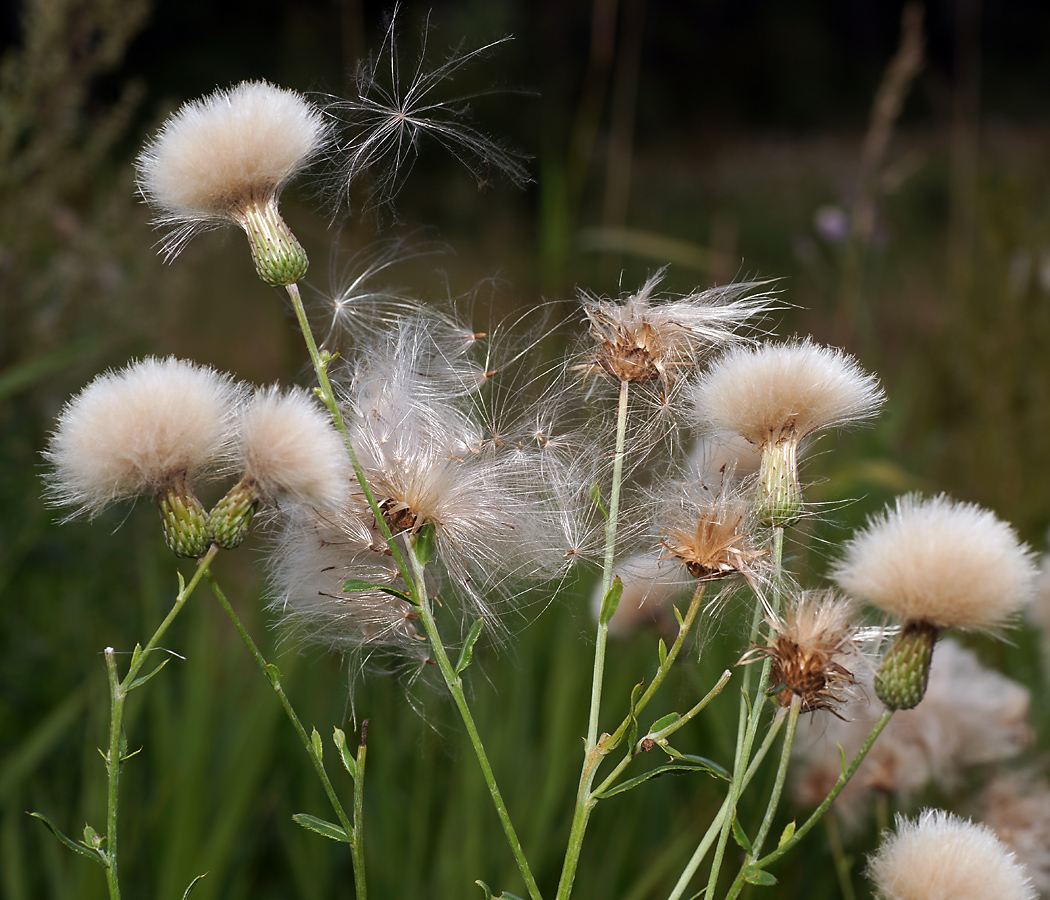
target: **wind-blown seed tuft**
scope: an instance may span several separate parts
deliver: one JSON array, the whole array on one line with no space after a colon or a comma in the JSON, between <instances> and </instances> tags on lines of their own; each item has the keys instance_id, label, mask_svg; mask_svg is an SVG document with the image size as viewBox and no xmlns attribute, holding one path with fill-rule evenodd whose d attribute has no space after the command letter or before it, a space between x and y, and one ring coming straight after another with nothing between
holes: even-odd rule
<instances>
[{"instance_id":1,"label":"wind-blown seed tuft","mask_svg":"<svg viewBox=\"0 0 1050 900\"><path fill-rule=\"evenodd\" d=\"M895 507L870 519L866 527L846 544L844 556L834 569L834 579L845 590L904 621L922 621L938 627L993 632L999 632L1033 595L1036 571L1031 551L1020 543L1014 530L991 512L976 505L958 502L944 495L928 499L912 494L898 498Z\"/></svg>"},{"instance_id":2,"label":"wind-blown seed tuft","mask_svg":"<svg viewBox=\"0 0 1050 900\"><path fill-rule=\"evenodd\" d=\"M880 900L1025 900L1035 900L1037 893L1025 869L989 828L960 818L942 810L926 809L914 821L898 815L896 822L896 833L886 832L878 853L869 859L867 874L874 884Z\"/></svg>"},{"instance_id":3,"label":"wind-blown seed tuft","mask_svg":"<svg viewBox=\"0 0 1050 900\"><path fill-rule=\"evenodd\" d=\"M240 393L232 379L214 370L171 357L164 359L149 357L120 370L103 373L67 403L61 413L45 456L53 468L48 479L48 496L53 504L77 507L72 514L95 515L112 502L157 492L176 479L192 483L195 477L219 460L232 438L231 421Z\"/></svg>"}]
</instances>

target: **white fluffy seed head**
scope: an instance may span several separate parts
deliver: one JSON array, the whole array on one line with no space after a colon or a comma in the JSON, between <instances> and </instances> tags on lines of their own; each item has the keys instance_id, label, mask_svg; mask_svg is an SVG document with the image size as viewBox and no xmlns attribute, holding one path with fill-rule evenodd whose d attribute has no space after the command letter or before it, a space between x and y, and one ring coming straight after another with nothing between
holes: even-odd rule
<instances>
[{"instance_id":1,"label":"white fluffy seed head","mask_svg":"<svg viewBox=\"0 0 1050 900\"><path fill-rule=\"evenodd\" d=\"M104 373L68 402L60 415L45 456L53 468L48 479L48 498L56 505L75 506L74 514L97 514L109 503L156 491L169 483L184 478L191 482L197 474L217 461L230 442L232 417L240 392L232 379L209 368L170 357L165 359L149 357L118 371Z\"/></svg>"},{"instance_id":2,"label":"white fluffy seed head","mask_svg":"<svg viewBox=\"0 0 1050 900\"><path fill-rule=\"evenodd\" d=\"M693 398L697 416L702 426L719 432L740 434L757 447L789 439L798 441L819 430L864 421L878 414L885 398L876 378L864 372L852 357L834 348L817 345L808 339L781 344L765 343L755 347L742 346L730 350L711 367L695 388Z\"/></svg>"},{"instance_id":3,"label":"white fluffy seed head","mask_svg":"<svg viewBox=\"0 0 1050 900\"><path fill-rule=\"evenodd\" d=\"M271 500L283 498L321 510L339 511L349 498L349 480L352 476L347 452L341 438L316 400L306 390L294 389L284 392L275 386L258 391L239 417L239 444L236 453L244 475L255 483L262 494Z\"/></svg>"},{"instance_id":4,"label":"white fluffy seed head","mask_svg":"<svg viewBox=\"0 0 1050 900\"><path fill-rule=\"evenodd\" d=\"M914 493L897 499L895 507L870 519L866 527L847 543L843 559L836 565L833 576L841 587L855 596L866 600L903 621L925 621L937 627L997 632L1031 599L1036 572L1031 551L1020 543L1013 529L989 511L973 504L961 503L942 495L927 500Z\"/></svg>"},{"instance_id":5,"label":"white fluffy seed head","mask_svg":"<svg viewBox=\"0 0 1050 900\"><path fill-rule=\"evenodd\" d=\"M240 222L243 209L263 206L275 200L283 186L327 144L328 129L321 112L298 93L263 82L244 82L227 90L218 90L203 98L185 104L169 118L136 159L138 187L145 200L157 211L156 223L175 227L165 245L172 254L197 230L226 221Z\"/></svg>"},{"instance_id":6,"label":"white fluffy seed head","mask_svg":"<svg viewBox=\"0 0 1050 900\"><path fill-rule=\"evenodd\" d=\"M913 821L898 815L896 821L896 833L885 833L879 852L869 859L868 872L880 900L1035 900L1037 893L1024 867L987 827L965 820L941 810L926 809Z\"/></svg>"}]
</instances>

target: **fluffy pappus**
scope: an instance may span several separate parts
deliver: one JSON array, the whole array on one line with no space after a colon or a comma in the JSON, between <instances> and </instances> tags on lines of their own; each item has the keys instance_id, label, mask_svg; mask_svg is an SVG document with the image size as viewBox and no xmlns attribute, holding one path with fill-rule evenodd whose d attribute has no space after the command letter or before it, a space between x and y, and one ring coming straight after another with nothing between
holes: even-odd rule
<instances>
[{"instance_id":1,"label":"fluffy pappus","mask_svg":"<svg viewBox=\"0 0 1050 900\"><path fill-rule=\"evenodd\" d=\"M847 542L842 559L835 565L833 577L843 589L903 621L924 622L940 629L949 628L998 633L1032 597L1037 572L1031 551L1021 543L1012 527L978 505L959 502L944 495L928 498L911 494L898 498L894 506L868 520L867 525Z\"/></svg>"},{"instance_id":2,"label":"fluffy pappus","mask_svg":"<svg viewBox=\"0 0 1050 900\"><path fill-rule=\"evenodd\" d=\"M122 369L103 373L65 405L44 455L52 469L47 477L47 497L52 504L75 507L71 515L95 515L111 503L144 494L156 494L175 483L191 485L220 461L233 439L233 418L243 392L230 377L212 369L174 358L147 357Z\"/></svg>"},{"instance_id":3,"label":"fluffy pappus","mask_svg":"<svg viewBox=\"0 0 1050 900\"><path fill-rule=\"evenodd\" d=\"M874 885L878 900L1031 900L1036 900L1037 893L1024 867L990 829L941 810L925 809L913 820L897 815L895 832L884 832L879 851L868 860L867 875Z\"/></svg>"}]
</instances>

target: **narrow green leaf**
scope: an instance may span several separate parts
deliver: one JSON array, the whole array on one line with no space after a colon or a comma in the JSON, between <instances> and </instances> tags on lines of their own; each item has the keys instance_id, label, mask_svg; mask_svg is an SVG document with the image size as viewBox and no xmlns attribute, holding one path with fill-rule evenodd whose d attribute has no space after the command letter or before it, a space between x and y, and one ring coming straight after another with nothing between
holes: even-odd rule
<instances>
[{"instance_id":1,"label":"narrow green leaf","mask_svg":"<svg viewBox=\"0 0 1050 900\"><path fill-rule=\"evenodd\" d=\"M697 761L703 758L682 756L683 762L668 763L655 767L649 771L609 789L596 796L603 799L628 791L648 780L668 773L677 774L693 772L705 772L712 775L729 780L729 776L725 769L713 763L702 764Z\"/></svg>"},{"instance_id":2,"label":"narrow green leaf","mask_svg":"<svg viewBox=\"0 0 1050 900\"><path fill-rule=\"evenodd\" d=\"M346 843L350 843L351 839L344 829L335 824L307 814L295 814L291 817L298 825L335 841Z\"/></svg>"},{"instance_id":3,"label":"narrow green leaf","mask_svg":"<svg viewBox=\"0 0 1050 900\"><path fill-rule=\"evenodd\" d=\"M349 579L342 584L341 591L344 593L360 593L374 591L379 591L395 597L410 603L412 602L410 595L402 591L389 587L375 584L364 580L356 579Z\"/></svg>"},{"instance_id":4,"label":"narrow green leaf","mask_svg":"<svg viewBox=\"0 0 1050 900\"><path fill-rule=\"evenodd\" d=\"M30 811L29 815L40 820L51 833L70 849L88 858L105 867L107 866L107 859L99 850L77 842L67 836L53 823L44 815Z\"/></svg>"},{"instance_id":5,"label":"narrow green leaf","mask_svg":"<svg viewBox=\"0 0 1050 900\"><path fill-rule=\"evenodd\" d=\"M320 735L316 728L312 728L311 741L316 757L319 761L323 759L323 743Z\"/></svg>"},{"instance_id":6,"label":"narrow green leaf","mask_svg":"<svg viewBox=\"0 0 1050 900\"><path fill-rule=\"evenodd\" d=\"M681 612L675 604L672 604L672 607L676 621L680 629L684 628L684 620Z\"/></svg>"},{"instance_id":7,"label":"narrow green leaf","mask_svg":"<svg viewBox=\"0 0 1050 900\"><path fill-rule=\"evenodd\" d=\"M430 562L434 555L436 543L436 527L433 522L428 522L418 531L413 540L416 554L421 565L425 566Z\"/></svg>"},{"instance_id":8,"label":"narrow green leaf","mask_svg":"<svg viewBox=\"0 0 1050 900\"><path fill-rule=\"evenodd\" d=\"M356 780L357 774L356 760L347 746L345 734L342 729L335 727L334 730L333 740L340 754L342 762L352 778Z\"/></svg>"},{"instance_id":9,"label":"narrow green leaf","mask_svg":"<svg viewBox=\"0 0 1050 900\"><path fill-rule=\"evenodd\" d=\"M658 732L677 721L680 719L680 714L673 712L662 717L652 724L650 728L650 734Z\"/></svg>"},{"instance_id":10,"label":"narrow green leaf","mask_svg":"<svg viewBox=\"0 0 1050 900\"><path fill-rule=\"evenodd\" d=\"M590 491L590 499L599 510L605 519L608 520L609 516L607 511L602 501L600 489L598 482L597 481L592 484Z\"/></svg>"},{"instance_id":11,"label":"narrow green leaf","mask_svg":"<svg viewBox=\"0 0 1050 900\"><path fill-rule=\"evenodd\" d=\"M796 828L796 824L794 820L785 826L778 842L778 849L784 846L794 835Z\"/></svg>"},{"instance_id":12,"label":"narrow green leaf","mask_svg":"<svg viewBox=\"0 0 1050 900\"><path fill-rule=\"evenodd\" d=\"M274 663L266 663L266 673L274 688L280 687L280 670Z\"/></svg>"},{"instance_id":13,"label":"narrow green leaf","mask_svg":"<svg viewBox=\"0 0 1050 900\"><path fill-rule=\"evenodd\" d=\"M736 817L734 817L732 824L732 834L737 844L749 854L753 854L753 846Z\"/></svg>"},{"instance_id":14,"label":"narrow green leaf","mask_svg":"<svg viewBox=\"0 0 1050 900\"><path fill-rule=\"evenodd\" d=\"M764 886L772 886L777 884L777 879L770 873L766 871L757 869L753 866L747 866L744 871L744 880L749 883Z\"/></svg>"},{"instance_id":15,"label":"narrow green leaf","mask_svg":"<svg viewBox=\"0 0 1050 900\"><path fill-rule=\"evenodd\" d=\"M746 708L748 718L750 718L753 710L753 706L751 698L747 692L741 686L741 692Z\"/></svg>"},{"instance_id":16,"label":"narrow green leaf","mask_svg":"<svg viewBox=\"0 0 1050 900\"><path fill-rule=\"evenodd\" d=\"M619 576L613 579L612 583L603 600L600 615L600 625L608 625L617 608L623 593L623 583Z\"/></svg>"},{"instance_id":17,"label":"narrow green leaf","mask_svg":"<svg viewBox=\"0 0 1050 900\"><path fill-rule=\"evenodd\" d=\"M191 892L196 884L204 877L209 873L205 872L197 876L191 881L183 895L183 900L187 900Z\"/></svg>"},{"instance_id":18,"label":"narrow green leaf","mask_svg":"<svg viewBox=\"0 0 1050 900\"><path fill-rule=\"evenodd\" d=\"M459 675L469 666L472 660L473 649L482 631L484 623L480 617L473 624L467 636L455 668L455 674Z\"/></svg>"},{"instance_id":19,"label":"narrow green leaf","mask_svg":"<svg viewBox=\"0 0 1050 900\"><path fill-rule=\"evenodd\" d=\"M666 663L668 652L664 639L660 638L658 646L658 652L660 667L663 668Z\"/></svg>"},{"instance_id":20,"label":"narrow green leaf","mask_svg":"<svg viewBox=\"0 0 1050 900\"><path fill-rule=\"evenodd\" d=\"M841 773L844 777L848 768L847 764L845 751L842 745L839 743L838 748L840 760Z\"/></svg>"},{"instance_id":21,"label":"narrow green leaf","mask_svg":"<svg viewBox=\"0 0 1050 900\"><path fill-rule=\"evenodd\" d=\"M150 680L164 668L172 657L166 657L159 665L148 674L135 679L127 688L128 692L140 686Z\"/></svg>"}]
</instances>

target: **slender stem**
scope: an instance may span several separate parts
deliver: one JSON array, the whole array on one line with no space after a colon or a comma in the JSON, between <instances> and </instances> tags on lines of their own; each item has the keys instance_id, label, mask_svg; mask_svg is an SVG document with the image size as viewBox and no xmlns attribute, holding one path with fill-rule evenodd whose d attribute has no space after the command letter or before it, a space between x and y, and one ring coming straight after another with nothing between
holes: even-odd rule
<instances>
[{"instance_id":1,"label":"slender stem","mask_svg":"<svg viewBox=\"0 0 1050 900\"><path fill-rule=\"evenodd\" d=\"M618 404L614 464L607 521L605 532L605 550L601 586L601 595L604 599L612 583L612 572L615 555L617 524L624 456L628 395L628 381L621 381ZM585 746L585 755L593 750L597 742L608 625L600 619L596 638L591 697L587 736Z\"/></svg>"},{"instance_id":2,"label":"slender stem","mask_svg":"<svg viewBox=\"0 0 1050 900\"><path fill-rule=\"evenodd\" d=\"M638 700L633 709L623 721L613 734L607 745L610 750L618 746L638 713L644 709L663 683L690 633L696 617L700 611L706 587L706 582L699 582L695 590L686 613L681 622L678 634L663 663L658 668L651 683Z\"/></svg>"},{"instance_id":3,"label":"slender stem","mask_svg":"<svg viewBox=\"0 0 1050 900\"><path fill-rule=\"evenodd\" d=\"M363 813L364 781L367 750L367 735L369 720L365 719L362 724L360 741L357 752L354 778L353 839L351 846L354 870L355 892L357 900L365 900L367 893L364 856L364 826Z\"/></svg>"},{"instance_id":4,"label":"slender stem","mask_svg":"<svg viewBox=\"0 0 1050 900\"><path fill-rule=\"evenodd\" d=\"M861 764L877 738L888 723L893 714L893 710L885 710L877 721L863 744L848 767L843 771L832 790L802 826L797 829L792 837L782 845L764 857L756 861L755 865L763 869L769 864L776 861L795 847L798 843L820 820Z\"/></svg>"},{"instance_id":5,"label":"slender stem","mask_svg":"<svg viewBox=\"0 0 1050 900\"><path fill-rule=\"evenodd\" d=\"M740 775L748 763L764 705L766 688L771 668L771 661L768 657L762 665L760 678L754 694L750 694L750 672L745 668L744 681L738 718L738 736L734 762L733 777L729 792L730 810L723 822L705 893L705 900L709 900L713 897L739 800L743 790ZM773 532L773 551L772 608L774 613L778 613L781 601L781 590L783 547L783 527L774 527ZM754 644L758 636L764 611L762 596L756 591L756 602L753 614L750 636L750 643Z\"/></svg>"},{"instance_id":6,"label":"slender stem","mask_svg":"<svg viewBox=\"0 0 1050 900\"><path fill-rule=\"evenodd\" d=\"M118 865L118 825L119 783L123 760L123 716L127 694L136 687L135 680L149 655L157 646L207 571L218 550L213 544L199 561L194 575L188 583L182 585L173 606L144 647L136 646L127 673L122 681L119 676L115 650L111 647L106 648L105 657L111 700L109 742L106 756L107 778L106 880L111 900L120 900Z\"/></svg>"},{"instance_id":7,"label":"slender stem","mask_svg":"<svg viewBox=\"0 0 1050 900\"><path fill-rule=\"evenodd\" d=\"M680 900L694 874L699 867L715 839L721 833L730 802L728 794L719 811L709 825L708 829L669 896L667 900ZM774 742L784 720L783 715L778 715L773 721L769 730L743 778L743 785L746 789Z\"/></svg>"},{"instance_id":8,"label":"slender stem","mask_svg":"<svg viewBox=\"0 0 1050 900\"><path fill-rule=\"evenodd\" d=\"M532 900L542 900L541 894L524 853L503 799L463 690L462 680L449 659L432 612L431 603L425 592L424 569L418 558L414 544L410 543L407 555L412 563L415 576L413 580L413 599L419 601L414 604L432 648L440 671L463 721L509 845Z\"/></svg>"},{"instance_id":9,"label":"slender stem","mask_svg":"<svg viewBox=\"0 0 1050 900\"><path fill-rule=\"evenodd\" d=\"M286 286L319 383L320 394L332 417L335 426L342 436L347 453L358 481L374 518L406 583L410 580L410 570L368 483L355 451L327 373L327 362L320 354L309 323L297 284L291 284Z\"/></svg>"},{"instance_id":10,"label":"slender stem","mask_svg":"<svg viewBox=\"0 0 1050 900\"><path fill-rule=\"evenodd\" d=\"M108 863L106 867L106 878L111 900L120 900L120 893L118 873L118 814L119 780L122 763L121 740L123 712L126 693L119 680L114 648L108 646L105 651L105 658L111 697L110 729L108 750L106 760L108 778L107 793L107 830L106 853Z\"/></svg>"},{"instance_id":11,"label":"slender stem","mask_svg":"<svg viewBox=\"0 0 1050 900\"><path fill-rule=\"evenodd\" d=\"M691 709L665 728L655 732L650 732L646 737L658 743L665 740L672 734L683 726L705 708L714 697L720 694L730 679L732 673L727 669L704 698ZM596 797L608 790L627 766L640 752L640 742L633 747L629 748L624 757L608 777L599 784L592 792Z\"/></svg>"},{"instance_id":12,"label":"slender stem","mask_svg":"<svg viewBox=\"0 0 1050 900\"><path fill-rule=\"evenodd\" d=\"M267 662L231 605L213 575L209 572L207 577L212 590L257 664L269 681L311 760L339 822L352 842L355 838L354 829L337 796L325 769L322 759L315 749L311 737L306 731L282 687L277 670Z\"/></svg>"},{"instance_id":13,"label":"slender stem","mask_svg":"<svg viewBox=\"0 0 1050 900\"><path fill-rule=\"evenodd\" d=\"M584 757L574 810L569 841L558 886L557 900L566 900L570 896L589 816L596 802L591 789L598 764L611 746L608 737L599 742L598 727L604 676L605 655L609 623L599 616L596 637L587 733L585 740ZM620 495L625 452L628 397L628 381L620 381L613 470L608 515L605 532L605 551L600 594L604 599L612 583Z\"/></svg>"},{"instance_id":14,"label":"slender stem","mask_svg":"<svg viewBox=\"0 0 1050 900\"><path fill-rule=\"evenodd\" d=\"M752 856L757 858L768 835L782 793L801 709L801 697L797 694L793 694L788 716L788 722L777 773L774 785L766 811L758 833L752 842L753 850Z\"/></svg>"}]
</instances>

